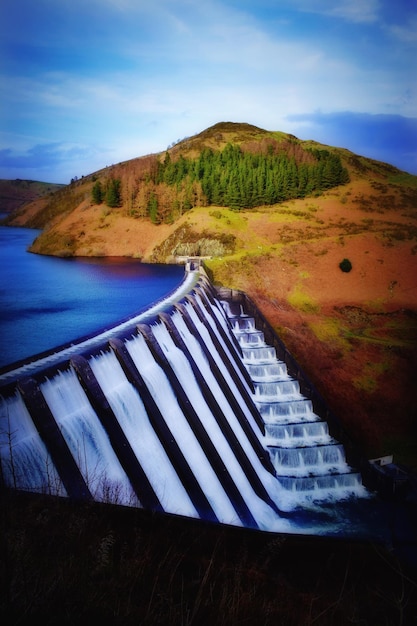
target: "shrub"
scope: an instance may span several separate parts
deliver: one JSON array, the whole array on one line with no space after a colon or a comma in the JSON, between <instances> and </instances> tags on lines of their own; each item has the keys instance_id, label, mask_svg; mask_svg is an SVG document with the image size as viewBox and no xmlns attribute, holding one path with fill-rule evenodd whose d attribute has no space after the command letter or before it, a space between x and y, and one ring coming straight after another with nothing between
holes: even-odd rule
<instances>
[{"instance_id":1,"label":"shrub","mask_svg":"<svg viewBox=\"0 0 417 626\"><path fill-rule=\"evenodd\" d=\"M352 264L349 259L345 258L339 263L339 266L342 271L347 273L351 271L352 267Z\"/></svg>"}]
</instances>

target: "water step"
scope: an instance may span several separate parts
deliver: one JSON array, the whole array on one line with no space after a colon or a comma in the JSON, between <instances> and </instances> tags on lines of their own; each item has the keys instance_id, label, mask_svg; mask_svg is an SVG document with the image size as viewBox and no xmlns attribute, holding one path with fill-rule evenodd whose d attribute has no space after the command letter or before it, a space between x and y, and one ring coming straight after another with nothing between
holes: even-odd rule
<instances>
[{"instance_id":1,"label":"water step","mask_svg":"<svg viewBox=\"0 0 417 626\"><path fill-rule=\"evenodd\" d=\"M288 380L268 382L255 382L255 391L254 398L255 402L285 401L289 395L290 396L295 399L301 396L300 391L300 387L298 381L289 378Z\"/></svg>"},{"instance_id":2,"label":"water step","mask_svg":"<svg viewBox=\"0 0 417 626\"><path fill-rule=\"evenodd\" d=\"M296 447L337 443L330 435L327 422L321 421L305 423L301 422L290 424L266 424L265 429L265 441L268 446Z\"/></svg>"},{"instance_id":3,"label":"water step","mask_svg":"<svg viewBox=\"0 0 417 626\"><path fill-rule=\"evenodd\" d=\"M342 474L310 477L289 477L283 476L278 479L281 486L288 491L300 493L303 492L315 492L315 498L326 499L330 491L351 490L353 492L358 489L363 490L360 473L350 471Z\"/></svg>"},{"instance_id":4,"label":"water step","mask_svg":"<svg viewBox=\"0 0 417 626\"><path fill-rule=\"evenodd\" d=\"M268 450L270 454L272 462L278 476L316 476L330 474L342 474L352 471L346 462L343 446L340 444L331 444L329 445L298 447L281 447L269 446Z\"/></svg>"},{"instance_id":5,"label":"water step","mask_svg":"<svg viewBox=\"0 0 417 626\"><path fill-rule=\"evenodd\" d=\"M247 370L253 382L273 382L273 381L289 379L289 377L285 363L278 361L273 363L255 364L250 363L246 365Z\"/></svg>"},{"instance_id":6,"label":"water step","mask_svg":"<svg viewBox=\"0 0 417 626\"><path fill-rule=\"evenodd\" d=\"M300 422L310 422L319 421L320 417L314 413L311 400L303 397L296 400L291 400L279 402L257 403L258 409L262 418L266 424L288 424Z\"/></svg>"},{"instance_id":7,"label":"water step","mask_svg":"<svg viewBox=\"0 0 417 626\"><path fill-rule=\"evenodd\" d=\"M241 346L242 350L243 360L245 364L252 364L267 363L276 362L277 359L276 354L276 349L272 346Z\"/></svg>"},{"instance_id":8,"label":"water step","mask_svg":"<svg viewBox=\"0 0 417 626\"><path fill-rule=\"evenodd\" d=\"M261 331L255 331L251 332L243 331L235 332L235 335L238 341L241 346L253 346L251 345L265 346L264 333Z\"/></svg>"},{"instance_id":9,"label":"water step","mask_svg":"<svg viewBox=\"0 0 417 626\"><path fill-rule=\"evenodd\" d=\"M247 332L256 331L255 321L253 317L245 316L238 316L240 317L228 318L231 325L233 332L245 331Z\"/></svg>"}]
</instances>

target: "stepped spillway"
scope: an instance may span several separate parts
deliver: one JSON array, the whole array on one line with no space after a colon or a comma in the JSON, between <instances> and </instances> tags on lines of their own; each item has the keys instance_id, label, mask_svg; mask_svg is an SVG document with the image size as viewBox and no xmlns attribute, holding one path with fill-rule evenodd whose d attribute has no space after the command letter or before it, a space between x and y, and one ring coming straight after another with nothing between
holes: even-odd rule
<instances>
[{"instance_id":1,"label":"stepped spillway","mask_svg":"<svg viewBox=\"0 0 417 626\"><path fill-rule=\"evenodd\" d=\"M301 393L299 382L289 375L286 364L278 359L274 346L266 344L264 334L261 330L257 329L255 319L247 314L239 307L238 313L234 313L227 301L225 305L232 330L242 350L243 361L247 368L254 385L254 401L265 424L265 435L264 442L269 452L278 481L286 494L287 506L298 507L320 501L329 502L351 497L363 497L366 493L360 473L352 469L347 463L343 446L330 435L328 425L314 412L312 402Z\"/></svg>"}]
</instances>

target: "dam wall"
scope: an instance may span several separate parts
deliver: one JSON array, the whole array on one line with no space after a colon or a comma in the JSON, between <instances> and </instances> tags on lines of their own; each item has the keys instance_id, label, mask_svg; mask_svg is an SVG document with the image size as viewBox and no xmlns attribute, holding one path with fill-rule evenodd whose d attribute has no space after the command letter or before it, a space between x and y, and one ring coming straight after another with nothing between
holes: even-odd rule
<instances>
[{"instance_id":1,"label":"dam wall","mask_svg":"<svg viewBox=\"0 0 417 626\"><path fill-rule=\"evenodd\" d=\"M334 514L335 506L366 501L372 496L362 481L361 462L331 413L282 343L246 294L214 288L199 264L188 264L183 284L172 294L140 315L106 331L3 372L0 376L0 444L1 480L4 488L46 494L78 500L104 502L268 532L340 532ZM323 525L323 515L331 509L331 523ZM320 516L320 527L314 524Z\"/></svg>"}]
</instances>

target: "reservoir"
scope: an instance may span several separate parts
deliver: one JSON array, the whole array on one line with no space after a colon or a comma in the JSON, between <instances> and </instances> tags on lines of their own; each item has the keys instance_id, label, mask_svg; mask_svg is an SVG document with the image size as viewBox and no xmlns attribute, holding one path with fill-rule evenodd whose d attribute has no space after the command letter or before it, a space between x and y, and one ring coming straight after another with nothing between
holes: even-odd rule
<instances>
[{"instance_id":1,"label":"reservoir","mask_svg":"<svg viewBox=\"0 0 417 626\"><path fill-rule=\"evenodd\" d=\"M184 268L179 266L156 264L143 264L139 260L121 257L113 258L59 258L31 254L26 250L40 232L32 229L0 227L0 369L8 365L110 327L119 322L137 314L154 302L164 297L179 285L184 275Z\"/></svg>"}]
</instances>

